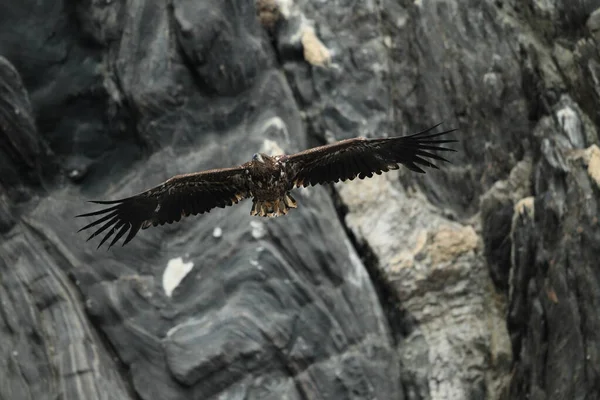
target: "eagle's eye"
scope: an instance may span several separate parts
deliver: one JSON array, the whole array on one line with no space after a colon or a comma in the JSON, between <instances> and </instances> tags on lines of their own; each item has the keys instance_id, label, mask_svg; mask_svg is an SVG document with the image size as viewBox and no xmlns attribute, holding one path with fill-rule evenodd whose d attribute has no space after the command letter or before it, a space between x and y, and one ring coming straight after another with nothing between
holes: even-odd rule
<instances>
[{"instance_id":1,"label":"eagle's eye","mask_svg":"<svg viewBox=\"0 0 600 400\"><path fill-rule=\"evenodd\" d=\"M255 153L252 158L255 161L262 162L260 163L264 162L263 158L262 158L261 154L257 153Z\"/></svg>"}]
</instances>

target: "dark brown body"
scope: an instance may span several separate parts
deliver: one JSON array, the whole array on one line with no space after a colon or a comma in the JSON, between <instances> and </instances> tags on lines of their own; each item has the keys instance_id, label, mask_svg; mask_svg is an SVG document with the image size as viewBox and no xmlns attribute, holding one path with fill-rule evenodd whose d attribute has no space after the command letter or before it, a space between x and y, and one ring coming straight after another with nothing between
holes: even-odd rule
<instances>
[{"instance_id":1,"label":"dark brown body","mask_svg":"<svg viewBox=\"0 0 600 400\"><path fill-rule=\"evenodd\" d=\"M253 160L248 163L248 167L245 171L249 178L250 194L253 200L253 205L251 211L251 215L256 216L273 217L287 214L290 208L297 208L296 200L291 196L289 192L293 187L290 181L284 159L282 156L271 157L265 154L260 153L253 156Z\"/></svg>"}]
</instances>

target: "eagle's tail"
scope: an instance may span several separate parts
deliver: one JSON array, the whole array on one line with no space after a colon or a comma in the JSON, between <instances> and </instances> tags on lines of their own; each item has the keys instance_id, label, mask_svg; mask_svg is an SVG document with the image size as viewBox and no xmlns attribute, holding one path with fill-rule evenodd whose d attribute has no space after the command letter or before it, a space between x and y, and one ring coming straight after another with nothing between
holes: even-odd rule
<instances>
[{"instance_id":1,"label":"eagle's tail","mask_svg":"<svg viewBox=\"0 0 600 400\"><path fill-rule=\"evenodd\" d=\"M283 198L277 199L273 201L258 200L254 199L252 209L250 215L254 216L269 217L275 217L279 216L286 215L291 208L297 208L297 203L295 199L288 193L286 193Z\"/></svg>"}]
</instances>

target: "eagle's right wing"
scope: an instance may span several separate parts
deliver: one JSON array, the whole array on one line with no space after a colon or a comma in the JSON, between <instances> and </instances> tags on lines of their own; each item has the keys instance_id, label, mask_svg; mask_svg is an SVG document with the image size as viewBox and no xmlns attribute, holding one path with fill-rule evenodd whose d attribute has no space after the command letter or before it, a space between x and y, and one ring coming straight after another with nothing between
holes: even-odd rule
<instances>
[{"instance_id":1,"label":"eagle's right wing","mask_svg":"<svg viewBox=\"0 0 600 400\"><path fill-rule=\"evenodd\" d=\"M116 232L115 238L109 243L109 248L128 232L123 244L127 244L137 233L140 229L145 229L149 227L177 222L184 216L200 214L207 212L213 208L229 206L237 203L250 195L247 179L244 172L248 165L245 164L237 167L211 170L195 173L174 176L158 186L136 195L121 200L105 201L90 201L99 204L108 204L112 206L96 211L79 215L76 217L103 216L78 230L81 231L102 224L87 240L92 238L109 229L98 246L99 247Z\"/></svg>"},{"instance_id":2,"label":"eagle's right wing","mask_svg":"<svg viewBox=\"0 0 600 400\"><path fill-rule=\"evenodd\" d=\"M444 158L433 151L456 151L440 145L458 141L451 139L444 139L440 137L454 131L454 129L436 133L430 133L439 124L420 132L402 137L378 138L353 138L310 149L284 157L279 160L284 163L288 169L288 175L291 179L291 185L298 187L349 180L353 180L357 176L361 179L394 169L398 169L401 164L414 172L425 173L421 167L439 168L427 159L449 162Z\"/></svg>"}]
</instances>

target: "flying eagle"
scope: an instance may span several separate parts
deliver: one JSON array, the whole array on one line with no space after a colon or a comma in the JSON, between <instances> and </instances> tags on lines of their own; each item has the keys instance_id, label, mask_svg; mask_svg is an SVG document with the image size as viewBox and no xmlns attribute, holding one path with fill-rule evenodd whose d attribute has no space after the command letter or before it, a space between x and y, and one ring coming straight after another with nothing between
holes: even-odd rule
<instances>
[{"instance_id":1,"label":"flying eagle","mask_svg":"<svg viewBox=\"0 0 600 400\"><path fill-rule=\"evenodd\" d=\"M246 198L252 198L253 203L250 214L254 216L269 217L286 215L290 208L297 208L297 203L290 193L291 189L319 184L365 178L399 168L399 163L414 172L425 173L418 165L439 169L426 158L450 162L432 151L456 151L439 145L458 141L439 137L456 130L431 133L438 125L408 136L384 138L352 138L306 150L295 154L271 156L260 153L254 154L251 161L235 167L210 170L174 176L158 186L124 199L109 201L91 201L92 203L113 205L98 211L82 214L76 217L103 216L78 230L81 231L102 224L87 240L92 238L109 229L98 246L98 248L114 234L117 233L110 243L109 248L127 233L123 246L133 239L139 230L180 221L181 217L205 213L216 207L231 206Z\"/></svg>"}]
</instances>

